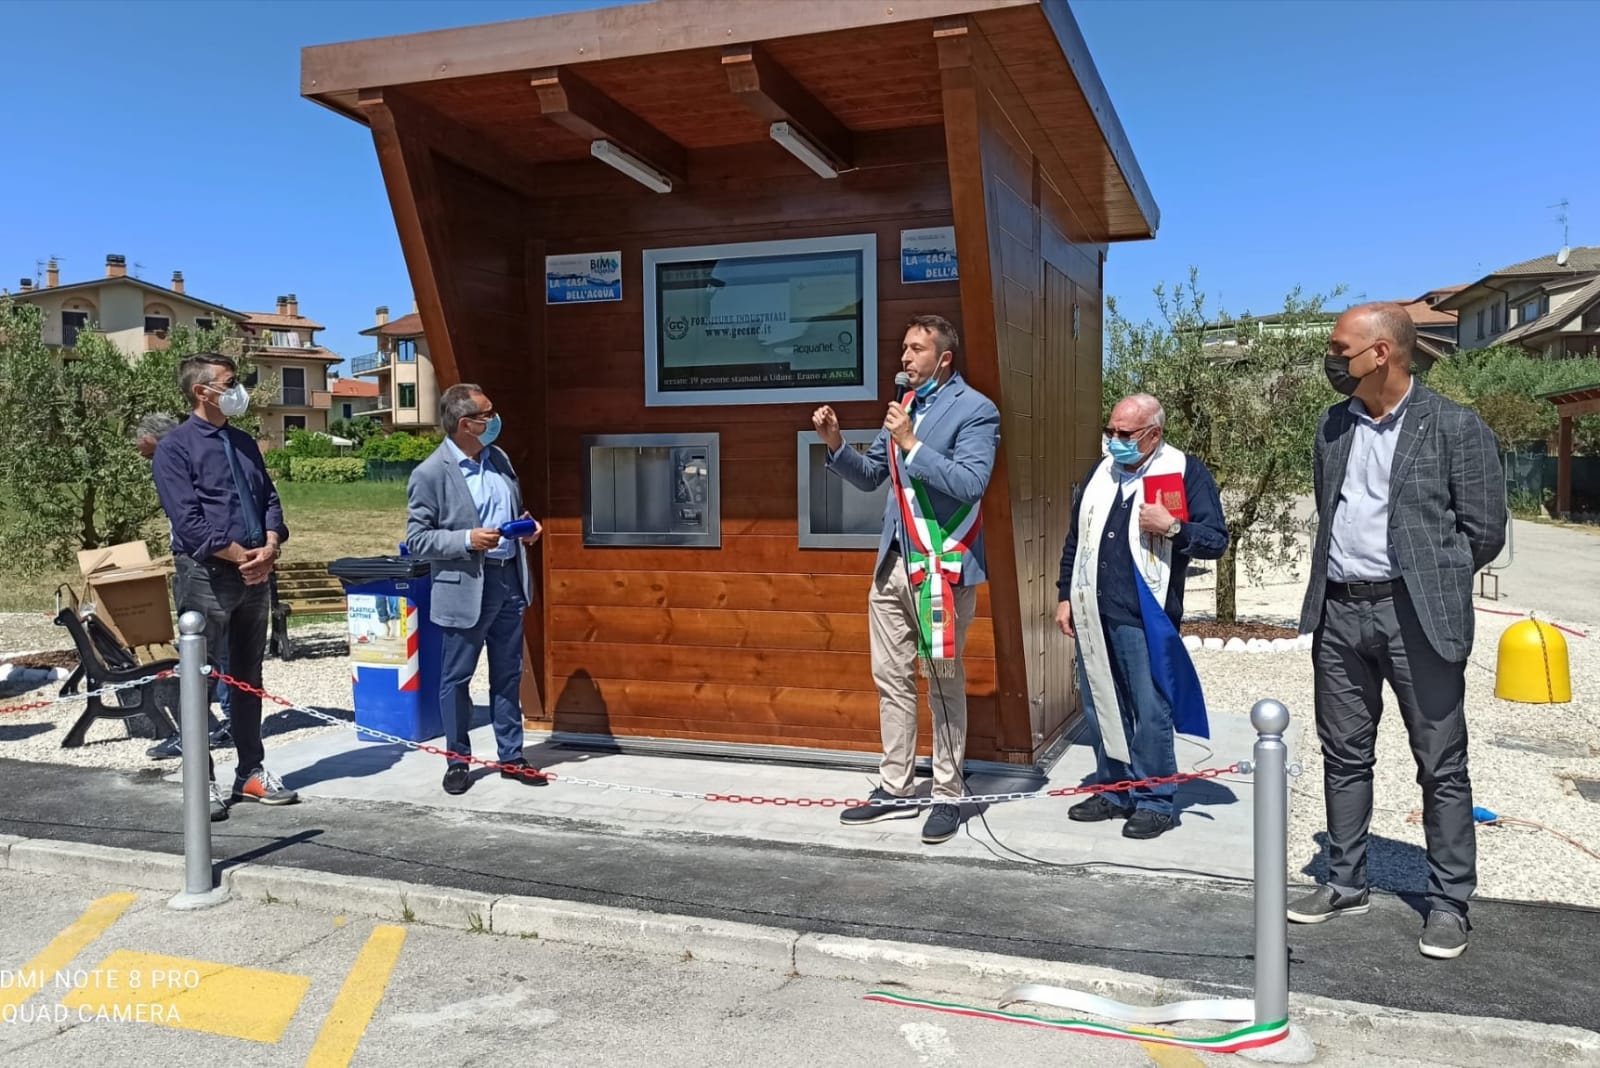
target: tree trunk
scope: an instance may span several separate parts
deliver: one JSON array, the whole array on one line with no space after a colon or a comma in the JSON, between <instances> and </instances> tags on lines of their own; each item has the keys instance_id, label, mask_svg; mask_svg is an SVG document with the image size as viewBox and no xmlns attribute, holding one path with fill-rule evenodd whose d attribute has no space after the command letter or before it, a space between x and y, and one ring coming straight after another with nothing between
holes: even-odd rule
<instances>
[{"instance_id":1,"label":"tree trunk","mask_svg":"<svg viewBox=\"0 0 1600 1068\"><path fill-rule=\"evenodd\" d=\"M1234 544L1231 538L1228 547L1216 564L1216 618L1219 623L1231 624L1237 622L1236 592L1237 576L1236 557Z\"/></svg>"},{"instance_id":2,"label":"tree trunk","mask_svg":"<svg viewBox=\"0 0 1600 1068\"><path fill-rule=\"evenodd\" d=\"M81 548L87 549L99 547L100 539L95 524L96 487L91 483L86 483L83 490L81 514Z\"/></svg>"}]
</instances>

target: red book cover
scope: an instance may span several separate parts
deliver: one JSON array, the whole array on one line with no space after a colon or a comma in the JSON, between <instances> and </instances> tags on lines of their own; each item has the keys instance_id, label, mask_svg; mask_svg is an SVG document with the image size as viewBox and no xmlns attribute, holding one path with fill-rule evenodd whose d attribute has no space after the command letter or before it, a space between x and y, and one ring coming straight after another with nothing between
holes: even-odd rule
<instances>
[{"instance_id":1,"label":"red book cover","mask_svg":"<svg viewBox=\"0 0 1600 1068\"><path fill-rule=\"evenodd\" d=\"M1189 517L1182 474L1177 473L1147 476L1143 480L1145 504L1160 502L1178 521L1187 521Z\"/></svg>"}]
</instances>

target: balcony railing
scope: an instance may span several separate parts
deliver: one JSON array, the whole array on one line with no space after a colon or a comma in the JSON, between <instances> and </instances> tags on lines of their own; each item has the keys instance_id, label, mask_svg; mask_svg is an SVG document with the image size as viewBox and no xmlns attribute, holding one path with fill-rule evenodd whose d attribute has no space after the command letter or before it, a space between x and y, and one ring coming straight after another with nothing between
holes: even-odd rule
<instances>
[{"instance_id":1,"label":"balcony railing","mask_svg":"<svg viewBox=\"0 0 1600 1068\"><path fill-rule=\"evenodd\" d=\"M277 403L283 407L305 407L324 410L331 408L331 391L309 391L302 387L283 386Z\"/></svg>"},{"instance_id":2,"label":"balcony railing","mask_svg":"<svg viewBox=\"0 0 1600 1068\"><path fill-rule=\"evenodd\" d=\"M388 365L391 359L391 354L383 352L376 352L351 358L351 375L358 375L382 369Z\"/></svg>"}]
</instances>

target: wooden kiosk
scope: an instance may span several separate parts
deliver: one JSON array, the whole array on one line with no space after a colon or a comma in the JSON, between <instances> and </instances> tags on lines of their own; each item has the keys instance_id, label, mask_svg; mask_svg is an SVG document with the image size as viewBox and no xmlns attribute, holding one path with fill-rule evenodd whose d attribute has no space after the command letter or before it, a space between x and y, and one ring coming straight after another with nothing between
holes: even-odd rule
<instances>
[{"instance_id":1,"label":"wooden kiosk","mask_svg":"<svg viewBox=\"0 0 1600 1068\"><path fill-rule=\"evenodd\" d=\"M798 747L778 752L879 750L877 698L868 665L866 597L883 502L824 475L808 416L824 400L869 441L891 396L907 317L942 313L962 330L961 372L1003 410L1002 450L983 506L991 576L969 635L969 760L1034 765L1074 722L1072 647L1055 629L1056 578L1074 484L1100 454L1103 266L1108 243L1154 236L1158 212L1065 0L658 0L652 3L304 49L302 94L370 128L440 384L480 382L506 417L502 441L547 532L537 552L542 587L528 616L525 703L530 728L673 744Z\"/></svg>"}]
</instances>

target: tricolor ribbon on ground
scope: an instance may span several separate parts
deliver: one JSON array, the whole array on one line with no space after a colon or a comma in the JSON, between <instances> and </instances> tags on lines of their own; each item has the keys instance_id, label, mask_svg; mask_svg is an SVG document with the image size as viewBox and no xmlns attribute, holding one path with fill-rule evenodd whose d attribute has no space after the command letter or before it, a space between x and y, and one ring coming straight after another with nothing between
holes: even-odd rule
<instances>
[{"instance_id":1,"label":"tricolor ribbon on ground","mask_svg":"<svg viewBox=\"0 0 1600 1068\"><path fill-rule=\"evenodd\" d=\"M1051 1019L1023 1014L909 997L889 991L875 990L865 996L866 1000L893 1005L1100 1037L1121 1039L1215 1053L1235 1053L1270 1045L1284 1039L1290 1033L1288 1020L1251 1025L1218 1036L1191 1038L1162 1034L1076 1019Z\"/></svg>"}]
</instances>

